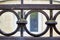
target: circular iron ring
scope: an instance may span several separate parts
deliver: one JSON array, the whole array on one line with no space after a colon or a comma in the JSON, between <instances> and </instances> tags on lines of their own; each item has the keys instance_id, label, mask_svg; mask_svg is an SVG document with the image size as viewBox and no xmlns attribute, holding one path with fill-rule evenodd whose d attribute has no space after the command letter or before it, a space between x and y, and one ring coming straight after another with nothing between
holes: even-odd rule
<instances>
[{"instance_id":1,"label":"circular iron ring","mask_svg":"<svg viewBox=\"0 0 60 40\"><path fill-rule=\"evenodd\" d=\"M15 31L14 31L10 33L7 33L3 32L0 28L0 33L5 36L10 36L14 34L18 31L20 27L18 26ZM15 11L11 10L4 10L0 12L0 17L3 13L8 12L12 12L17 18L19 21L19 16L18 15Z\"/></svg>"},{"instance_id":2,"label":"circular iron ring","mask_svg":"<svg viewBox=\"0 0 60 40\"><path fill-rule=\"evenodd\" d=\"M25 24L24 28L28 34L32 35L30 36L38 37L43 35L48 31L49 27L47 26L44 32L40 33L41 34L36 34L30 33L28 29L27 29ZM33 12L40 12L45 16L48 21L49 19L48 15L43 11L41 10L33 10L29 11L25 16L25 20L28 16L28 15L32 13Z\"/></svg>"}]
</instances>

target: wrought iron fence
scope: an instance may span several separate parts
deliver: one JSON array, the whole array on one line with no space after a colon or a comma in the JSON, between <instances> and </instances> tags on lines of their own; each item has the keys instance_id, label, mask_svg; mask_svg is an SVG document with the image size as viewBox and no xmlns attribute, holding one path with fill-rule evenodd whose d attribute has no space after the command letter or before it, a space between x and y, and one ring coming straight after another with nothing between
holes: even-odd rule
<instances>
[{"instance_id":1,"label":"wrought iron fence","mask_svg":"<svg viewBox=\"0 0 60 40\"><path fill-rule=\"evenodd\" d=\"M24 28L26 32L30 35L34 37L38 37L44 35L46 32L47 34L47 32L50 28L50 37L54 36L53 35L53 29L54 29L56 33L60 35L60 33L56 27L57 22L56 21L57 16L60 14L60 11L55 14L53 18L53 10L60 10L60 4L52 4L52 0L50 0L50 4L23 4L23 1L25 0L21 0L21 4L6 4L0 5L0 10L2 10L0 13L0 17L3 13L7 12L11 12L17 17L18 21L17 22L18 26L15 31L14 31L11 33L7 33L3 32L0 28L0 34L4 35L5 36L11 36L15 34L17 31L18 33L18 31L21 27L21 32L20 30L21 34L21 37L23 37L23 30ZM27 17L33 12L40 12L45 16L47 20L46 24L47 26L45 30L43 30L45 31L39 34L33 34L30 32L29 31L26 27L27 21L26 22ZM19 16L14 10L21 10L21 19ZM42 11L44 10L50 10L50 17L48 16L46 12ZM23 10L31 10L25 15L24 16Z\"/></svg>"}]
</instances>

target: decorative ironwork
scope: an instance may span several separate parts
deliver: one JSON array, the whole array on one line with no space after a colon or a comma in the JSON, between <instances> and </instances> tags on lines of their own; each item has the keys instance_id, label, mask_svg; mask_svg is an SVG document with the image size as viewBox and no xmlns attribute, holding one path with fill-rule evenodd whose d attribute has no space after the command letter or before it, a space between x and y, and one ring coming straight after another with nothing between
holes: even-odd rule
<instances>
[{"instance_id":1,"label":"decorative ironwork","mask_svg":"<svg viewBox=\"0 0 60 40\"><path fill-rule=\"evenodd\" d=\"M0 10L3 10L0 12L0 17L3 13L10 11L9 12L12 12L13 14L15 14L16 17L17 17L18 21L17 21L18 26L17 29L14 32L8 34L8 33L5 33L0 29L0 32L2 35L4 35L4 36L10 36L16 33L16 32L18 32L18 30L21 28L21 37L23 37L23 29L25 29L25 31L30 35L35 37L38 37L44 35L50 29L50 37L52 37L53 36L53 28L55 31L58 34L60 35L60 33L56 27L57 22L55 21L57 17L60 14L60 11L56 13L55 16L53 17L53 13L52 12L53 10L60 10L60 4L52 4L52 0L50 0L50 4L23 4L23 0L21 0L21 4L6 4L6 5L4 4L4 5L0 5ZM26 24L27 24L26 18L33 12L41 12L46 18L47 19L46 25L48 26L46 27L45 31L41 33L38 34L33 34L31 32L29 32L29 30L26 28ZM13 10L21 10L21 19L18 14L14 11ZM26 15L24 15L23 10L32 10L30 11ZM50 10L50 17L47 15L47 13L42 10ZM25 17L24 17L25 16Z\"/></svg>"},{"instance_id":2,"label":"decorative ironwork","mask_svg":"<svg viewBox=\"0 0 60 40\"><path fill-rule=\"evenodd\" d=\"M17 29L13 32L8 34L3 32L0 28L0 33L6 36L9 36L14 34L19 30L20 26L18 25ZM18 15L15 11L9 10L4 10L0 12L0 17L3 13L7 12L11 12L16 15L17 19L19 20L20 19Z\"/></svg>"}]
</instances>

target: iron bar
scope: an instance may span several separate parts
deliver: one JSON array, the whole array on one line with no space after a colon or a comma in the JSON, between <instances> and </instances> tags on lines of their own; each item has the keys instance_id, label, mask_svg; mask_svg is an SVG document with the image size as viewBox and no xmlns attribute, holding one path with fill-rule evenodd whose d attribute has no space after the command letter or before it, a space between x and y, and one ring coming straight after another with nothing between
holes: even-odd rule
<instances>
[{"instance_id":1,"label":"iron bar","mask_svg":"<svg viewBox=\"0 0 60 40\"><path fill-rule=\"evenodd\" d=\"M3 4L1 5L0 6L0 10L5 10L3 9L7 10L5 9L17 10L22 10L20 9L29 10L41 10L39 9L44 10L60 10L60 4L25 4L21 5L19 4Z\"/></svg>"},{"instance_id":2,"label":"iron bar","mask_svg":"<svg viewBox=\"0 0 60 40\"><path fill-rule=\"evenodd\" d=\"M53 0L50 0L50 4L54 3L53 2Z\"/></svg>"},{"instance_id":3,"label":"iron bar","mask_svg":"<svg viewBox=\"0 0 60 40\"><path fill-rule=\"evenodd\" d=\"M51 8L50 13L50 20L52 20L53 16L53 10ZM54 36L53 35L53 30L51 25L50 27L50 37ZM50 4L52 4L52 0L50 0Z\"/></svg>"},{"instance_id":4,"label":"iron bar","mask_svg":"<svg viewBox=\"0 0 60 40\"><path fill-rule=\"evenodd\" d=\"M21 37L23 37L23 26L21 24ZM23 9L21 9L21 16L22 20L23 18L24 13L23 15ZM23 0L21 0L21 5L23 5Z\"/></svg>"},{"instance_id":5,"label":"iron bar","mask_svg":"<svg viewBox=\"0 0 60 40\"><path fill-rule=\"evenodd\" d=\"M21 32L20 30L21 34L21 37L23 37L23 26L21 26Z\"/></svg>"},{"instance_id":6,"label":"iron bar","mask_svg":"<svg viewBox=\"0 0 60 40\"><path fill-rule=\"evenodd\" d=\"M23 0L21 0L21 4L23 4Z\"/></svg>"},{"instance_id":7,"label":"iron bar","mask_svg":"<svg viewBox=\"0 0 60 40\"><path fill-rule=\"evenodd\" d=\"M53 29L51 25L50 28L50 37L53 37Z\"/></svg>"},{"instance_id":8,"label":"iron bar","mask_svg":"<svg viewBox=\"0 0 60 40\"><path fill-rule=\"evenodd\" d=\"M53 35L53 28L51 24L50 29L50 37L54 36ZM53 10L50 10L50 20L52 20L53 16Z\"/></svg>"}]
</instances>

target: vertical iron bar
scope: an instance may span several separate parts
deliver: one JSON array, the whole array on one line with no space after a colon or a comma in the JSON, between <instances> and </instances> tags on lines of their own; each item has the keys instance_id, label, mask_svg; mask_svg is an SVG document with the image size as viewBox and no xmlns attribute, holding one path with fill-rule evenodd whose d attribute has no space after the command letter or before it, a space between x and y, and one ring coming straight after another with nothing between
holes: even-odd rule
<instances>
[{"instance_id":1,"label":"vertical iron bar","mask_svg":"<svg viewBox=\"0 0 60 40\"><path fill-rule=\"evenodd\" d=\"M53 29L51 25L50 28L50 37L53 37Z\"/></svg>"},{"instance_id":2,"label":"vertical iron bar","mask_svg":"<svg viewBox=\"0 0 60 40\"><path fill-rule=\"evenodd\" d=\"M23 37L23 25L21 25L21 37ZM21 9L21 17L23 20L23 9ZM21 5L23 5L23 0L21 0Z\"/></svg>"},{"instance_id":3,"label":"vertical iron bar","mask_svg":"<svg viewBox=\"0 0 60 40\"><path fill-rule=\"evenodd\" d=\"M52 4L52 0L50 0L50 4Z\"/></svg>"},{"instance_id":4,"label":"vertical iron bar","mask_svg":"<svg viewBox=\"0 0 60 40\"><path fill-rule=\"evenodd\" d=\"M21 0L21 4L23 4L23 0Z\"/></svg>"},{"instance_id":5,"label":"vertical iron bar","mask_svg":"<svg viewBox=\"0 0 60 40\"><path fill-rule=\"evenodd\" d=\"M21 37L23 37L23 25L21 25Z\"/></svg>"},{"instance_id":6,"label":"vertical iron bar","mask_svg":"<svg viewBox=\"0 0 60 40\"><path fill-rule=\"evenodd\" d=\"M53 13L51 9L50 11L50 19L52 19L53 15ZM50 4L52 4L52 0L50 0Z\"/></svg>"},{"instance_id":7,"label":"vertical iron bar","mask_svg":"<svg viewBox=\"0 0 60 40\"><path fill-rule=\"evenodd\" d=\"M50 37L52 37L53 36L53 32L52 25L50 27ZM50 10L50 20L52 20L53 16L53 12L54 11ZM50 0L50 4L52 4L52 0Z\"/></svg>"},{"instance_id":8,"label":"vertical iron bar","mask_svg":"<svg viewBox=\"0 0 60 40\"><path fill-rule=\"evenodd\" d=\"M53 11L51 9L50 11L50 20L52 20L53 15Z\"/></svg>"},{"instance_id":9,"label":"vertical iron bar","mask_svg":"<svg viewBox=\"0 0 60 40\"><path fill-rule=\"evenodd\" d=\"M21 9L21 18L23 18L23 9ZM21 5L23 5L23 0L21 0Z\"/></svg>"}]
</instances>

